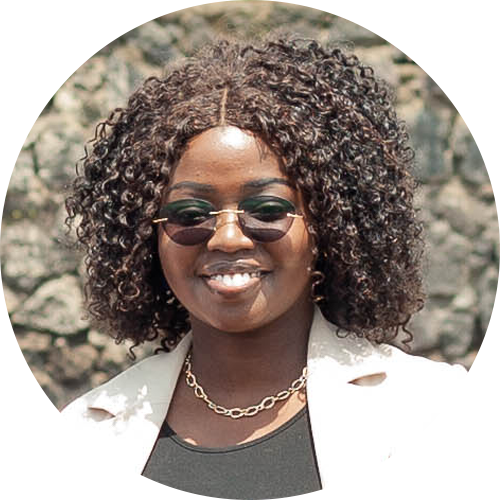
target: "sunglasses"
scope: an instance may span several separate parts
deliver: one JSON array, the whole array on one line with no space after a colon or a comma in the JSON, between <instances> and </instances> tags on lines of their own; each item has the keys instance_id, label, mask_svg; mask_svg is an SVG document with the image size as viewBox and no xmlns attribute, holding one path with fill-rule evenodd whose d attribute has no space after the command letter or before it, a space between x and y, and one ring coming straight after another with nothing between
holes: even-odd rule
<instances>
[{"instance_id":1,"label":"sunglasses","mask_svg":"<svg viewBox=\"0 0 500 500\"><path fill-rule=\"evenodd\" d=\"M209 240L216 230L217 215L225 213L233 213L237 215L240 228L244 235L255 241L265 243L276 241L284 236L290 228L294 218L303 218L301 214L296 214L296 208L290 201L274 196L257 196L240 201L237 210L226 209L217 211L211 203L200 199L184 199L171 202L160 209L158 218L154 219L152 223L161 223L165 232L175 243L188 246L201 244Z\"/></svg>"}]
</instances>

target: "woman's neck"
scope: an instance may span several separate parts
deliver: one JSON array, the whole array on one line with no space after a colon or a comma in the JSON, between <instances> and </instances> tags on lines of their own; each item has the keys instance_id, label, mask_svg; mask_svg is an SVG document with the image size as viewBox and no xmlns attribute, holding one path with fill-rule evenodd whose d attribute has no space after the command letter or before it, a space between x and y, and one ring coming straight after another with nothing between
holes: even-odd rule
<instances>
[{"instance_id":1,"label":"woman's neck","mask_svg":"<svg viewBox=\"0 0 500 500\"><path fill-rule=\"evenodd\" d=\"M252 401L259 402L261 397L274 394L289 387L290 383L300 376L307 359L307 345L314 312L313 304L308 301L304 301L272 322L250 331L234 332L223 332L192 318L193 345L192 358L192 371L211 398L221 405L246 406Z\"/></svg>"}]
</instances>

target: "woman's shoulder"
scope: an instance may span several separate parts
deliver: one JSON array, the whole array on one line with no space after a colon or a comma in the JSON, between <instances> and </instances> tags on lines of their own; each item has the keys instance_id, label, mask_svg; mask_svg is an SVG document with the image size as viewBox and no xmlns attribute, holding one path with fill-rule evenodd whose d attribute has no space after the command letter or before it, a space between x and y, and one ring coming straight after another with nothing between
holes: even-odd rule
<instances>
[{"instance_id":1,"label":"woman's shoulder","mask_svg":"<svg viewBox=\"0 0 500 500\"><path fill-rule=\"evenodd\" d=\"M468 384L469 380L467 371L465 367L459 364L454 364L442 361L436 361L420 356L407 353L397 347L385 344L378 347L379 350L387 360L387 368L388 376L391 376L392 382L407 385L415 385L429 392L438 394L446 392L449 395L455 395L459 396L468 395L469 391Z\"/></svg>"},{"instance_id":2,"label":"woman's shoulder","mask_svg":"<svg viewBox=\"0 0 500 500\"><path fill-rule=\"evenodd\" d=\"M159 364L163 364L166 354L157 354L146 358L138 362L110 379L106 382L94 388L83 394L68 404L61 412L65 417L70 418L72 417L87 418L98 421L114 416L118 413L131 393L141 394L141 386L145 387L145 384L148 372L157 368Z\"/></svg>"},{"instance_id":3,"label":"woman's shoulder","mask_svg":"<svg viewBox=\"0 0 500 500\"><path fill-rule=\"evenodd\" d=\"M361 397L375 397L385 401L392 406L400 401L404 407L404 401L410 401L409 406L413 407L422 403L422 408L438 403L443 394L457 394L466 383L467 372L464 367L436 361L410 354L395 346L387 344L377 344L333 324L326 320L318 308L314 317L309 344L308 361L309 376L308 387L314 391L318 388L319 392L329 391L332 380L339 387L363 386L356 392Z\"/></svg>"},{"instance_id":4,"label":"woman's shoulder","mask_svg":"<svg viewBox=\"0 0 500 500\"><path fill-rule=\"evenodd\" d=\"M131 408L140 405L147 405L158 404L169 400L170 394L173 390L184 359L190 344L190 338L184 338L174 350L168 353L159 353L148 357L138 362L101 385L85 393L67 405L61 412L68 419L88 420L97 422L111 418Z\"/></svg>"},{"instance_id":5,"label":"woman's shoulder","mask_svg":"<svg viewBox=\"0 0 500 500\"><path fill-rule=\"evenodd\" d=\"M164 392L163 388L168 388L168 384L173 385L178 368L180 356L176 349L172 352L152 355L136 363L104 383L83 394L64 407L60 412L62 421L71 422L100 422L114 417L118 414L137 404L150 404L161 398L160 392ZM160 372L162 377L157 377Z\"/></svg>"}]
</instances>

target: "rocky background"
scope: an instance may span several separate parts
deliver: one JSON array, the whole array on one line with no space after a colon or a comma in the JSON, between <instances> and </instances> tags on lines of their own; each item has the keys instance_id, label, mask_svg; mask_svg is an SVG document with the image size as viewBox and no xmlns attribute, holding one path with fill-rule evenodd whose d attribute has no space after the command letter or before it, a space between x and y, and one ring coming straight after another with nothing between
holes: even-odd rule
<instances>
[{"instance_id":1,"label":"rocky background","mask_svg":"<svg viewBox=\"0 0 500 500\"><path fill-rule=\"evenodd\" d=\"M128 345L118 345L94 329L83 317L81 286L81 257L68 247L64 226L65 211L63 205L65 187L73 177L75 164L83 154L83 144L93 136L94 127L112 108L124 105L129 95L144 78L152 74L160 75L166 62L183 55L219 34L233 34L259 37L275 26L324 42L340 42L377 70L396 90L400 115L407 121L417 153L418 167L417 175L422 183L419 201L427 229L428 245L427 284L429 300L425 309L414 320L411 327L415 336L412 352L436 359L471 366L488 326L496 291L498 274L498 225L493 193L480 153L465 123L440 88L407 56L381 38L357 25L318 10L273 2L241 1L207 5L181 11L157 19L130 31L101 50L72 75L48 103L26 140L12 174L3 215L1 246L3 286L8 309L17 339L31 369L49 398L59 409L81 393L105 381L132 363L127 355ZM135 349L138 359L150 354L156 346L148 345Z\"/></svg>"}]
</instances>

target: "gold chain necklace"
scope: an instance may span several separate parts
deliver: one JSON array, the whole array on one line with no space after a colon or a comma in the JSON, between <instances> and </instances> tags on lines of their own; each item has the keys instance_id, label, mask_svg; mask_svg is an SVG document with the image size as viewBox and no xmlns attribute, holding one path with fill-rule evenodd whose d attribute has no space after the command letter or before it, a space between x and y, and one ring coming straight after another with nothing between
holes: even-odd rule
<instances>
[{"instance_id":1,"label":"gold chain necklace","mask_svg":"<svg viewBox=\"0 0 500 500\"><path fill-rule=\"evenodd\" d=\"M250 406L244 409L237 407L229 409L217 404L210 400L203 388L198 383L196 377L191 370L191 353L189 353L185 361L184 366L186 377L186 382L189 387L193 388L196 397L203 400L207 404L208 408L212 410L216 413L234 419L238 419L242 417L250 417L255 415L261 411L273 408L277 401L282 401L287 399L293 394L301 390L306 386L307 374L307 367L304 368L300 377L292 382L289 388L273 396L266 396L259 404Z\"/></svg>"}]
</instances>

